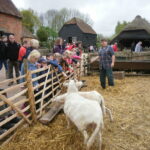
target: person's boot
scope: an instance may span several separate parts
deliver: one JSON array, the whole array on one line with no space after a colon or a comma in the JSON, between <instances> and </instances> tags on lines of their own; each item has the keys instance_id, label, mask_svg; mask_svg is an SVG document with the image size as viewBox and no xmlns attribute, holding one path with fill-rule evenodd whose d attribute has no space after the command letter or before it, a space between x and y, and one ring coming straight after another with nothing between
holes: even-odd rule
<instances>
[{"instance_id":1,"label":"person's boot","mask_svg":"<svg viewBox=\"0 0 150 150\"><path fill-rule=\"evenodd\" d=\"M102 85L101 84L102 89L106 89L106 86Z\"/></svg>"}]
</instances>

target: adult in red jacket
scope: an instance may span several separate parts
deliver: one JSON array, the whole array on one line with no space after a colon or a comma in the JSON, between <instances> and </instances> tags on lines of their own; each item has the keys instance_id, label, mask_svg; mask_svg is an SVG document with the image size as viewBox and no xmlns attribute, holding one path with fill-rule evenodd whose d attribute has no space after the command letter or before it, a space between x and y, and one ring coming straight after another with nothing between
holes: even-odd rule
<instances>
[{"instance_id":1,"label":"adult in red jacket","mask_svg":"<svg viewBox=\"0 0 150 150\"><path fill-rule=\"evenodd\" d=\"M114 52L118 52L118 48L117 43L114 43L113 47L112 47L114 51Z\"/></svg>"}]
</instances>

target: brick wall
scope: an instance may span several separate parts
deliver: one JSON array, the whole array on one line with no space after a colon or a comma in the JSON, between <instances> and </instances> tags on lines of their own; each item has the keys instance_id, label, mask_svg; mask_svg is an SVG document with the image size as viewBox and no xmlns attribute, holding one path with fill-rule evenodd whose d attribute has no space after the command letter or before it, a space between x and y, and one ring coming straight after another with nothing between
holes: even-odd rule
<instances>
[{"instance_id":1,"label":"brick wall","mask_svg":"<svg viewBox=\"0 0 150 150\"><path fill-rule=\"evenodd\" d=\"M1 14L0 12L0 27L4 28L5 30L6 28L6 32L14 33L15 35L16 41L19 42L21 41L22 31L22 23L21 19L19 19L15 17L9 15Z\"/></svg>"}]
</instances>

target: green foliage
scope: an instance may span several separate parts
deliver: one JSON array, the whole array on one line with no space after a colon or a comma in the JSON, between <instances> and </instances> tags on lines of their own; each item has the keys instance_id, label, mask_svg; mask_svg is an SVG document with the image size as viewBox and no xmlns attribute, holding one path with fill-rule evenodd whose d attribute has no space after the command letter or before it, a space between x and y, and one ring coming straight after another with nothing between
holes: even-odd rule
<instances>
[{"instance_id":1,"label":"green foliage","mask_svg":"<svg viewBox=\"0 0 150 150\"><path fill-rule=\"evenodd\" d=\"M37 31L37 34L36 32L38 39L42 42L47 41L49 36L49 32L47 31L49 31L48 27L41 26Z\"/></svg>"},{"instance_id":2,"label":"green foliage","mask_svg":"<svg viewBox=\"0 0 150 150\"><path fill-rule=\"evenodd\" d=\"M40 45L43 47L47 47L48 48L52 47L53 44L55 39L58 37L58 33L56 32L52 29L48 27L41 26L37 31L37 36L40 42Z\"/></svg>"},{"instance_id":3,"label":"green foliage","mask_svg":"<svg viewBox=\"0 0 150 150\"><path fill-rule=\"evenodd\" d=\"M58 32L64 24L66 22L74 17L77 17L83 20L88 24L92 25L93 21L91 19L88 15L84 14L79 11L75 9L70 9L64 8L59 10L53 9L51 9L46 12L39 15L37 15L34 11L30 9L26 10L21 10L21 13L23 17L23 25L33 33L35 32L33 31L37 31L36 34L40 42L41 46L46 47L53 47L53 45L55 40L58 36Z\"/></svg>"},{"instance_id":4,"label":"green foliage","mask_svg":"<svg viewBox=\"0 0 150 150\"><path fill-rule=\"evenodd\" d=\"M97 34L97 41L96 46L97 48L101 47L101 43L100 42L102 38L103 40L104 36L101 34Z\"/></svg>"},{"instance_id":5,"label":"green foliage","mask_svg":"<svg viewBox=\"0 0 150 150\"><path fill-rule=\"evenodd\" d=\"M58 33L53 29L48 27L49 39L50 40L54 40L58 37Z\"/></svg>"},{"instance_id":6,"label":"green foliage","mask_svg":"<svg viewBox=\"0 0 150 150\"><path fill-rule=\"evenodd\" d=\"M57 32L59 31L64 24L66 22L74 17L77 17L83 20L88 24L92 25L93 22L90 17L86 14L84 14L75 9L71 9L63 8L64 9L57 10L53 9L49 10L44 14L43 13L43 17L41 15L41 19L45 18L48 24L48 26Z\"/></svg>"},{"instance_id":7,"label":"green foliage","mask_svg":"<svg viewBox=\"0 0 150 150\"><path fill-rule=\"evenodd\" d=\"M122 23L118 21L117 25L115 29L115 33L116 35L120 33L125 27L128 23L129 22L123 21Z\"/></svg>"},{"instance_id":8,"label":"green foliage","mask_svg":"<svg viewBox=\"0 0 150 150\"><path fill-rule=\"evenodd\" d=\"M23 18L22 22L25 27L33 33L34 33L34 29L40 26L41 24L41 23L38 16L36 14L33 10L29 9L27 10L21 10L21 13Z\"/></svg>"},{"instance_id":9,"label":"green foliage","mask_svg":"<svg viewBox=\"0 0 150 150\"><path fill-rule=\"evenodd\" d=\"M58 35L58 33L51 28L42 26L37 30L37 36L38 38L41 42L46 41L49 39L50 40L55 40Z\"/></svg>"},{"instance_id":10,"label":"green foliage","mask_svg":"<svg viewBox=\"0 0 150 150\"><path fill-rule=\"evenodd\" d=\"M115 28L115 32L111 37L110 36L108 40L110 40L110 41L124 29L126 25L128 25L130 22L123 21L122 24L119 20Z\"/></svg>"}]
</instances>

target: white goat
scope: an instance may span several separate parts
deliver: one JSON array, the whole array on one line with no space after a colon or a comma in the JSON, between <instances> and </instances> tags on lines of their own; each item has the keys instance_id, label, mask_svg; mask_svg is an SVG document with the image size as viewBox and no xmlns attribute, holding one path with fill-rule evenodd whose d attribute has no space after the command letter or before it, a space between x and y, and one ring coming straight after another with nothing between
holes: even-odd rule
<instances>
[{"instance_id":1,"label":"white goat","mask_svg":"<svg viewBox=\"0 0 150 150\"><path fill-rule=\"evenodd\" d=\"M113 122L113 118L112 115L111 110L106 107L105 108L105 104L104 99L102 95L96 91L84 92L79 92L81 91L77 92L79 93L79 95L83 96L83 97L88 99L91 100L96 101L100 104L103 114L103 116L105 116L107 111L108 114L111 122L112 120ZM77 82L76 87L79 89L80 89L84 83L81 81L75 80L76 84ZM68 83L69 82L65 82L64 85L65 86L67 87ZM67 93L66 94L67 96Z\"/></svg>"},{"instance_id":2,"label":"white goat","mask_svg":"<svg viewBox=\"0 0 150 150\"><path fill-rule=\"evenodd\" d=\"M92 91L88 92L79 92L79 94L85 98L89 99L90 100L97 101L100 105L104 116L106 115L106 111L109 115L110 121L113 121L113 119L112 115L111 110L106 107L105 106L104 99L102 95L96 91Z\"/></svg>"},{"instance_id":3,"label":"white goat","mask_svg":"<svg viewBox=\"0 0 150 150\"><path fill-rule=\"evenodd\" d=\"M84 143L86 144L87 148L87 150L89 150L89 149L93 143L96 137L98 136L99 142L99 150L101 149L101 131L104 125L103 122L103 114L100 106L98 102L96 101L92 101L86 98L85 98L79 94L77 86L79 86L83 83L81 82L75 82L74 80L70 80L68 84L68 86L67 93L59 96L54 99L53 101L59 101L63 99L65 100L64 107L64 112L66 115L67 120L69 126L69 119L76 125L79 130L83 134L84 138ZM92 124L96 126L94 131L93 132L89 138L87 131L86 130L89 125L91 125Z\"/></svg>"}]
</instances>

